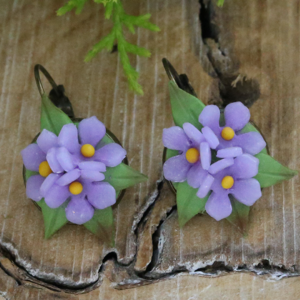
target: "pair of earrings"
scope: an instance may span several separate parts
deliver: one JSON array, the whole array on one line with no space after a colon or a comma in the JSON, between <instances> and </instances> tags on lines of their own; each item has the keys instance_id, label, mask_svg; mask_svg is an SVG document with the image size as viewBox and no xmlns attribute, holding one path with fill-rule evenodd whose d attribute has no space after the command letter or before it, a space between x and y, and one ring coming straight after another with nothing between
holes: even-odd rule
<instances>
[{"instance_id":1,"label":"pair of earrings","mask_svg":"<svg viewBox=\"0 0 300 300\"><path fill-rule=\"evenodd\" d=\"M169 84L172 110L175 126L163 130L162 140L165 147L163 158L163 169L165 178L169 183L176 196L180 227L197 214L206 212L218 221L225 218L243 228L248 219L249 209L262 195L261 189L293 176L297 173L283 166L268 155L265 140L255 126L250 123L250 113L248 108L240 102L230 103L223 111L214 105L206 106L198 99L186 75L179 75L168 61L164 58L163 63L170 80ZM112 206L121 199L126 188L147 180L147 177L128 166L127 153L118 140L95 116L85 119L75 119L70 101L64 94L64 86L58 86L48 72L40 65L35 65L35 76L42 99L41 131L34 139L30 145L21 152L24 164L23 171L27 197L33 200L42 209L45 225L45 237L48 238L68 222L84 226L94 234L103 235L113 242L114 235ZM53 88L48 97L45 93L40 77L40 71L45 75Z\"/></svg>"}]
</instances>

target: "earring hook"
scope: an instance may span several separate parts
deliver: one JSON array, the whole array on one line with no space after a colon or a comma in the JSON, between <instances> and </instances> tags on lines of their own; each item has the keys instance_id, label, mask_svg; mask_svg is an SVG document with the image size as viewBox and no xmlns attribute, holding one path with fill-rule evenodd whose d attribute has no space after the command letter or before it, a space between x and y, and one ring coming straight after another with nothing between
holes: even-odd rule
<instances>
[{"instance_id":1,"label":"earring hook","mask_svg":"<svg viewBox=\"0 0 300 300\"><path fill-rule=\"evenodd\" d=\"M53 89L57 94L59 96L58 86L57 85L54 80L49 73L42 65L38 64L36 64L34 68L34 72L35 78L40 95L43 96L44 93L45 95L45 91L42 82L40 78L40 71L42 72L47 79L51 85Z\"/></svg>"},{"instance_id":2,"label":"earring hook","mask_svg":"<svg viewBox=\"0 0 300 300\"><path fill-rule=\"evenodd\" d=\"M74 114L72 106L70 101L64 94L65 90L63 86L64 85L57 85L53 78L52 77L49 73L42 65L38 64L36 64L34 68L34 72L35 78L40 95L42 96L46 93L45 92L40 76L40 71L42 72L52 86L52 90L50 91L49 96L50 100L59 108L64 112L71 118L73 119L74 118Z\"/></svg>"},{"instance_id":3,"label":"earring hook","mask_svg":"<svg viewBox=\"0 0 300 300\"><path fill-rule=\"evenodd\" d=\"M163 58L162 61L164 67L168 77L171 80L181 89L197 97L197 96L193 88L189 82L189 80L186 74L181 74L179 75L175 69L169 61L165 58Z\"/></svg>"}]
</instances>

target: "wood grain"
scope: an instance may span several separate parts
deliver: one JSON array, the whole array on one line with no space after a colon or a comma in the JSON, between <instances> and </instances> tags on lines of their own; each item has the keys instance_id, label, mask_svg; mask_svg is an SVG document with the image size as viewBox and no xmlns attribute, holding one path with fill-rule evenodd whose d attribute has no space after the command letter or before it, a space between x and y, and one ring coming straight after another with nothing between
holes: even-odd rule
<instances>
[{"instance_id":1,"label":"wood grain","mask_svg":"<svg viewBox=\"0 0 300 300\"><path fill-rule=\"evenodd\" d=\"M290 168L299 169L299 140L296 129L299 125L299 16L298 1L244 0L227 1L222 9L216 8L215 3L207 0L200 1L203 7L212 7L208 18L218 29L218 36L203 35L199 21L199 4L197 0L125 0L124 6L128 12L134 14L151 13L153 22L161 28L161 33L153 33L139 28L136 35L128 35L130 42L146 47L153 53L150 59L131 57L132 64L141 72L140 82L146 95L138 97L128 90L117 53L101 53L90 63L83 63L84 56L94 43L110 31L111 23L103 18L103 8L90 1L78 17L72 13L56 18L55 11L62 5L62 1L15 0L11 1L0 0L0 84L1 88L0 101L0 225L1 231L0 244L2 252L0 275L0 295L7 299L214 299L230 297L234 299L270 299L299 298L298 277L274 282L266 281L267 276L277 278L299 274L299 177L263 191L263 196L251 210L249 236L245 239L226 221L217 223L206 216L197 216L183 229L178 228L174 195L162 181L162 129L173 125L167 87L167 79L161 63L162 57L167 57L179 72L187 74L200 99L206 103L218 103L226 96L240 97L242 91L248 91L245 97L250 101L253 94L260 97L251 107L252 119L262 131L268 143L271 155ZM21 174L22 164L20 152L39 131L40 98L33 78L33 66L37 63L44 65L59 84L64 84L77 117L97 116L120 140L127 150L130 165L149 177L148 182L128 189L121 203L114 208L116 224L116 248L109 249L100 243L98 239L80 226L67 225L49 240L43 240L43 220L40 212L26 196ZM268 275L260 277L232 272L240 270ZM225 274L217 279L186 275L196 271L198 275L212 277ZM142 285L147 286L119 291L113 289L107 279L111 280L113 288L121 289ZM262 259L271 265L260 265ZM105 256L105 268L101 267ZM175 271L180 274L174 279ZM173 278L164 281L165 276Z\"/></svg>"}]
</instances>

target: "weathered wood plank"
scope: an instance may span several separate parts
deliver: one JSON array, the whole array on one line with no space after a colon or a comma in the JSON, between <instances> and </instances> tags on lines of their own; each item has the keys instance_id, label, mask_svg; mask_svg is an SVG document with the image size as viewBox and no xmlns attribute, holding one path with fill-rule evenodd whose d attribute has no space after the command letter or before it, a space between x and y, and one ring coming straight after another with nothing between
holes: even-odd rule
<instances>
[{"instance_id":1,"label":"weathered wood plank","mask_svg":"<svg viewBox=\"0 0 300 300\"><path fill-rule=\"evenodd\" d=\"M89 1L80 16L71 13L58 19L54 12L62 5L61 1L0 0L0 66L0 120L0 206L1 248L11 254L1 260L3 269L13 275L21 285L0 269L0 294L9 299L138 299L189 299L216 299L227 295L234 299L280 299L286 295L295 299L299 298L298 279L294 278L273 283L247 274L232 274L213 279L182 275L178 277L135 289L117 291L111 288L108 281L99 271L103 258L112 251L116 253L118 262L107 264L106 276L113 281L114 287L123 288L157 281L151 277L171 274L175 270L202 271L204 276L225 271L220 265L212 270L206 266L220 260L232 268L246 264L249 270L264 259L276 266L284 266L287 270L273 269L273 275L286 276L299 267L299 178L264 190L262 199L252 208L249 236L245 240L226 222L216 222L206 216L199 216L190 221L184 229L179 229L175 210L164 220L174 205L174 196L165 184L158 192L157 181L161 180L163 146L161 142L161 129L173 125L167 87L167 79L161 63L162 57L167 57L180 73L187 73L199 97L206 103L218 103L224 95L239 95L230 84L234 81L238 91L251 91L252 83L259 84L260 98L251 108L253 121L259 126L266 138L273 156L289 167L299 169L299 140L296 129L299 125L299 12L296 0L283 1L239 0L227 1L222 9L216 9L212 19L219 28L217 39L208 35L202 40L198 15L199 5L197 0L152 1L146 0L124 1L124 5L131 14L151 13L153 22L162 28L159 34L140 29L135 36L130 36L130 41L146 47L153 53L150 59L130 58L141 73L140 83L144 86L145 96L139 97L129 92L116 53L102 53L89 64L83 63L83 56L98 39L109 31L110 23L104 20L102 7ZM41 213L26 197L21 174L22 162L19 153L38 132L40 100L33 76L33 66L39 62L48 69L58 83L63 83L78 117L97 116L118 136L127 150L130 163L133 167L149 176L148 182L128 190L120 205L114 208L117 229L115 249L108 249L84 228L68 225L47 242L43 238L43 223ZM144 213L155 199L155 204L143 219ZM209 0L202 0L201 4L209 4ZM257 89L253 89L253 94L257 95Z\"/></svg>"}]
</instances>

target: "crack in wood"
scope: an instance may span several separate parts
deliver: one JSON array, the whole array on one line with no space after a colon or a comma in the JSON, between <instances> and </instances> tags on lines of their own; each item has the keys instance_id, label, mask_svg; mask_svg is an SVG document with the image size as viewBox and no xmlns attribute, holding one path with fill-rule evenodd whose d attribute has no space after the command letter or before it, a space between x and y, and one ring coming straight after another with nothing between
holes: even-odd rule
<instances>
[{"instance_id":1,"label":"crack in wood","mask_svg":"<svg viewBox=\"0 0 300 300\"><path fill-rule=\"evenodd\" d=\"M230 34L227 29L226 26L221 23L220 13L220 8L216 7L214 0L199 0L200 8L199 18L202 31L201 37L203 42L207 48L207 57L210 62L215 74L219 80L218 85L219 95L220 99L212 99L210 103L223 107L233 102L239 101L243 103L248 107L252 106L256 100L258 100L260 96L260 85L256 79L249 78L244 74L240 74L239 69L240 63L233 51L234 37L231 35L231 44L228 43L228 37L224 43L221 35Z\"/></svg>"}]
</instances>

